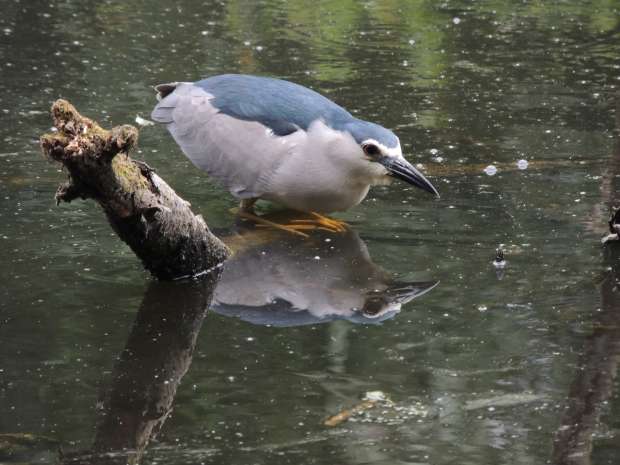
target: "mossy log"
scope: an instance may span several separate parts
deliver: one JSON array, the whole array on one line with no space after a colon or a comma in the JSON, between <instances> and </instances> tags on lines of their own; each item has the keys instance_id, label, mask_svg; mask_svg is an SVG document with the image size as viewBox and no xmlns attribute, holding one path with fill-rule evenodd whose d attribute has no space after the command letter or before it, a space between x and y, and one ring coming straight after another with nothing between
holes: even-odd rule
<instances>
[{"instance_id":1,"label":"mossy log","mask_svg":"<svg viewBox=\"0 0 620 465\"><path fill-rule=\"evenodd\" d=\"M139 130L127 124L106 131L92 120L80 115L73 105L64 100L57 100L52 106L52 115L56 132L43 135L40 140L42 150L47 157L62 164L68 172L69 180L58 188L55 202L70 202L76 198L93 199L101 205L112 227L142 261L146 269L159 279L168 280L197 275L215 267L229 256L229 248L218 238L212 234L203 218L193 213L188 202L179 197L172 188L145 163L131 159L128 153L137 144Z\"/></svg>"}]
</instances>

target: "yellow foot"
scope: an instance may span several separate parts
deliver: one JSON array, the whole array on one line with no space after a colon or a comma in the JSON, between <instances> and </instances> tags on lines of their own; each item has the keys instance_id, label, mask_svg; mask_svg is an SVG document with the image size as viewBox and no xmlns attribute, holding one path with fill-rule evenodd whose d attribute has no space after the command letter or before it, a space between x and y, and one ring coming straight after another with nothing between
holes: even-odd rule
<instances>
[{"instance_id":1,"label":"yellow foot","mask_svg":"<svg viewBox=\"0 0 620 465\"><path fill-rule=\"evenodd\" d=\"M345 222L327 217L315 212L310 212L310 214L313 218L309 219L305 219L293 220L292 223L301 226L306 226L310 229L320 229L335 233L341 233L347 231L347 225Z\"/></svg>"},{"instance_id":2,"label":"yellow foot","mask_svg":"<svg viewBox=\"0 0 620 465\"><path fill-rule=\"evenodd\" d=\"M289 225L285 225L270 221L257 215L247 212L241 210L237 212L237 215L243 218L250 220L254 222L259 226L265 226L281 230L307 238L310 236L300 230L314 229L310 227L306 227L306 225L297 225L293 224Z\"/></svg>"},{"instance_id":3,"label":"yellow foot","mask_svg":"<svg viewBox=\"0 0 620 465\"><path fill-rule=\"evenodd\" d=\"M253 221L259 227L268 227L281 230L304 237L310 237L304 232L318 229L333 233L342 233L347 231L348 227L344 222L326 217L314 212L309 212L310 218L292 218L285 219L280 217L283 221L283 223L273 221L246 211L241 210L236 212L239 217Z\"/></svg>"}]
</instances>

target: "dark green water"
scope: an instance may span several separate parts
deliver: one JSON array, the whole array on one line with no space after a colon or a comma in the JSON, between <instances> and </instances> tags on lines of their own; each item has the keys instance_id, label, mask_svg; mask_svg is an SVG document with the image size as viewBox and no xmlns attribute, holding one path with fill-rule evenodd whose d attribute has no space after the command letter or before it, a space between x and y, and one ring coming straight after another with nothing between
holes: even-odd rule
<instances>
[{"instance_id":1,"label":"dark green water","mask_svg":"<svg viewBox=\"0 0 620 465\"><path fill-rule=\"evenodd\" d=\"M115 434L130 436L140 398L166 392L174 410L145 450L143 464L517 464L568 463L617 464L620 460L620 403L615 370L620 351L620 298L616 293L617 253L600 247L620 174L617 106L620 81L620 8L611 0L534 2L392 1L73 1L1 0L0 31L0 433L30 433L59 442L65 454L83 454L115 433L100 427L106 398L118 396L115 413L128 412ZM306 245L279 236L244 250L215 295L223 301L247 294L270 300L273 282L312 312L227 311L220 305L200 320L201 290L153 283L129 249L114 236L96 204L79 201L56 208L52 198L64 175L40 156L37 137L51 126L48 109L55 98L68 97L83 113L109 126L147 117L154 103L154 83L199 78L224 72L252 73L289 79L319 90L358 115L396 130L410 161L420 164L443 196L439 201L400 184L374 189L362 205L337 216L352 225L352 234ZM135 156L145 160L224 235L232 234L234 200L189 164L163 128L145 127ZM347 299L358 298L361 287L395 281L441 283L375 324L350 314ZM0 435L0 463L55 463L56 447L42 441L8 453ZM326 418L359 403L366 392L380 390L393 400L333 428L322 425ZM508 263L501 277L491 263L498 245L503 243ZM83 463L124 463L128 454L115 451L112 457L83 459ZM140 413L143 422L163 414L153 405ZM178 348L184 355L175 370L168 365ZM493 177L483 171L489 164L498 167ZM527 169L517 169L517 160L528 160ZM178 323L173 315L190 315Z\"/></svg>"}]
</instances>

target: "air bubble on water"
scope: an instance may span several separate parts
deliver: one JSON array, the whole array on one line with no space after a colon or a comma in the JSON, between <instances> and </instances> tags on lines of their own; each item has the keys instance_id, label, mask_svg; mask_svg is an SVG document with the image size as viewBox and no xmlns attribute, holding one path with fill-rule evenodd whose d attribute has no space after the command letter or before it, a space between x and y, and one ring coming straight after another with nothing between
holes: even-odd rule
<instances>
[{"instance_id":1,"label":"air bubble on water","mask_svg":"<svg viewBox=\"0 0 620 465\"><path fill-rule=\"evenodd\" d=\"M517 161L517 165L518 169L523 170L527 169L528 165L528 161L524 159L521 159Z\"/></svg>"},{"instance_id":2,"label":"air bubble on water","mask_svg":"<svg viewBox=\"0 0 620 465\"><path fill-rule=\"evenodd\" d=\"M458 25L461 21L462 20L458 17L454 17L452 20L453 24Z\"/></svg>"},{"instance_id":3,"label":"air bubble on water","mask_svg":"<svg viewBox=\"0 0 620 465\"><path fill-rule=\"evenodd\" d=\"M494 176L497 172L497 168L493 165L488 165L484 170L485 174L486 174L489 176Z\"/></svg>"}]
</instances>

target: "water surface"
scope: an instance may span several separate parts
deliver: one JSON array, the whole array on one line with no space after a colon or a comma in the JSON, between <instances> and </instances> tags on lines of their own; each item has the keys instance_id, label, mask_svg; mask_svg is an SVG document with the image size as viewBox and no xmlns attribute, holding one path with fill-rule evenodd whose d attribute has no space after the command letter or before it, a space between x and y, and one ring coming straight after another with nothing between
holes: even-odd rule
<instances>
[{"instance_id":1,"label":"water surface","mask_svg":"<svg viewBox=\"0 0 620 465\"><path fill-rule=\"evenodd\" d=\"M142 419L143 428L168 409L173 409L146 450L142 463L464 464L617 463L620 456L618 382L614 375L619 349L616 253L601 248L609 207L615 204L619 165L617 105L620 63L620 15L615 1L534 2L318 1L65 1L5 0L0 25L0 179L0 433L29 433L43 439L10 454L0 448L0 463L55 463L57 442L68 458L110 440L115 430L100 419L110 398L119 400L110 414ZM373 283L441 283L385 317L369 322L330 312L346 299L307 304L322 311L273 321L238 311L222 311L223 288L204 318L200 308L208 300L209 288L154 283L128 248L115 237L96 204L81 201L55 207L52 196L65 175L39 155L38 136L51 125L47 111L54 98L66 97L87 115L109 126L148 116L154 102L154 83L196 79L226 71L285 77L322 92L357 115L395 129L409 160L419 165L443 195L439 201L401 183L373 189L363 204L337 216L352 225L353 233L331 250L328 243L287 250L280 239L243 246L248 259L260 260L262 250L271 252L269 267L287 269L289 278L320 254L334 286L319 282L313 292L361 288L343 255L359 262ZM189 164L162 127L143 128L136 157L146 160L224 236L233 236L232 198ZM322 425L325 418L357 405L368 391L383 391L391 400L332 428ZM508 264L499 275L491 263L502 243ZM490 164L498 170L492 177L484 173ZM239 265L260 270L255 261Z\"/></svg>"}]
</instances>

